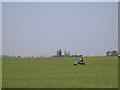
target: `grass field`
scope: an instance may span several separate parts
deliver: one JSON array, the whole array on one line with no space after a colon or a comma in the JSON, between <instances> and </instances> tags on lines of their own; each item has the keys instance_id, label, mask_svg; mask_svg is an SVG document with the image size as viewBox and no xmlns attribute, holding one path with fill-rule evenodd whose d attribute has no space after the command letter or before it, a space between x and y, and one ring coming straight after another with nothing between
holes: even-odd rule
<instances>
[{"instance_id":1,"label":"grass field","mask_svg":"<svg viewBox=\"0 0 120 90\"><path fill-rule=\"evenodd\" d=\"M73 66L74 62L79 60L79 58L70 57L52 58L33 58L29 59L15 58L3 58L2 61L2 76L3 74L2 81L2 87L5 88L117 88L118 86L118 58L113 56L108 56L103 57L84 57L86 65L81 65Z\"/></svg>"}]
</instances>

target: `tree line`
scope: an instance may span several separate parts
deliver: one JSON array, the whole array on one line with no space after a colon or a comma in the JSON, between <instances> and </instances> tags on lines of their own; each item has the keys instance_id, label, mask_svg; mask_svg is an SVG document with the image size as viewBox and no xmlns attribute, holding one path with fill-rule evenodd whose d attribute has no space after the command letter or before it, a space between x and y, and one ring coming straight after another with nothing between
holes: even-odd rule
<instances>
[{"instance_id":1,"label":"tree line","mask_svg":"<svg viewBox=\"0 0 120 90\"><path fill-rule=\"evenodd\" d=\"M66 52L68 51L64 51L64 54L62 54L62 50L60 48L58 51L57 49L56 55L53 56L56 57L79 57L83 55L70 55L70 51ZM107 51L106 53L106 56L118 56L118 52L115 50L111 51Z\"/></svg>"},{"instance_id":2,"label":"tree line","mask_svg":"<svg viewBox=\"0 0 120 90\"><path fill-rule=\"evenodd\" d=\"M118 54L119 53L115 50L111 51L107 51L106 53L106 56L117 56Z\"/></svg>"}]
</instances>

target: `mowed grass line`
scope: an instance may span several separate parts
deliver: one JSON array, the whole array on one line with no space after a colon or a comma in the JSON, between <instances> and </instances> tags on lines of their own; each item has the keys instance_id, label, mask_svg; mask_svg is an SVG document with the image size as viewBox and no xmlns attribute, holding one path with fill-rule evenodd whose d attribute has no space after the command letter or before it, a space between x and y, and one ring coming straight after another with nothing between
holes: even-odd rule
<instances>
[{"instance_id":1,"label":"mowed grass line","mask_svg":"<svg viewBox=\"0 0 120 90\"><path fill-rule=\"evenodd\" d=\"M74 58L70 57L66 58L60 57L62 58L44 58L30 59L12 58L3 58L3 78L2 82L3 88L117 88L118 86L118 65L117 67L118 63L117 57L85 57L85 59L86 65L80 65L74 66L73 64L74 62L79 60L79 58Z\"/></svg>"}]
</instances>

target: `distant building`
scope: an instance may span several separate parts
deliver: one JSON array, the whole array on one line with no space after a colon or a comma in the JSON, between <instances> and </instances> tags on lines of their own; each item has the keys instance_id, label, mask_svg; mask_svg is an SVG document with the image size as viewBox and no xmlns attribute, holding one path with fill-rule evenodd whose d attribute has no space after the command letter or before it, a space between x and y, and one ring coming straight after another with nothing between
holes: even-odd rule
<instances>
[{"instance_id":1,"label":"distant building","mask_svg":"<svg viewBox=\"0 0 120 90\"><path fill-rule=\"evenodd\" d=\"M56 54L58 54L55 56L60 57L62 56L62 52L60 48L59 51L58 49Z\"/></svg>"}]
</instances>

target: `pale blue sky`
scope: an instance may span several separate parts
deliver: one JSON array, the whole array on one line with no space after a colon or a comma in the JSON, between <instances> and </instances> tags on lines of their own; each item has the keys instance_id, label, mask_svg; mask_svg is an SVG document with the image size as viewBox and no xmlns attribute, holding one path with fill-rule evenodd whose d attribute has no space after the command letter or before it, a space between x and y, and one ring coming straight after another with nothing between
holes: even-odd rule
<instances>
[{"instance_id":1,"label":"pale blue sky","mask_svg":"<svg viewBox=\"0 0 120 90\"><path fill-rule=\"evenodd\" d=\"M2 7L3 13L3 23L2 21L3 27L3 54L6 55L11 55L12 53L15 55L23 55L21 56L30 55L35 55L33 56L42 55L55 55L57 50L61 48L64 53L65 50L71 52L71 54L82 54L86 56L97 55L97 56L101 55L105 55L106 51L109 50L118 50L118 9L117 2L111 2L96 3L92 2L88 3L79 2L74 3L74 2L69 3L69 2L65 3L65 2L61 3L47 2L48 3L38 2L31 2L24 3L26 2L21 3L9 2L4 2Z\"/></svg>"},{"instance_id":2,"label":"pale blue sky","mask_svg":"<svg viewBox=\"0 0 120 90\"><path fill-rule=\"evenodd\" d=\"M1 36L0 40L1 44L0 45L0 57L2 54L2 2L0 2L0 13L1 11L0 18L0 38Z\"/></svg>"}]
</instances>

